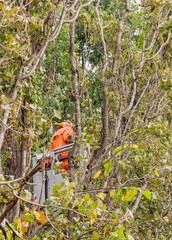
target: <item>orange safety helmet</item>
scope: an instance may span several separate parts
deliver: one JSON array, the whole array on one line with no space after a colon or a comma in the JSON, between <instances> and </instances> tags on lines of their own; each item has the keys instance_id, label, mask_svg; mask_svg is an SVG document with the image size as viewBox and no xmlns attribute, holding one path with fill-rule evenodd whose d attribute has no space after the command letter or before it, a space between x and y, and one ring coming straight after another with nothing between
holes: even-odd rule
<instances>
[{"instance_id":1,"label":"orange safety helmet","mask_svg":"<svg viewBox=\"0 0 172 240\"><path fill-rule=\"evenodd\" d=\"M62 122L58 127L58 129L65 127L69 127L73 128L73 125L70 121L66 120Z\"/></svg>"}]
</instances>

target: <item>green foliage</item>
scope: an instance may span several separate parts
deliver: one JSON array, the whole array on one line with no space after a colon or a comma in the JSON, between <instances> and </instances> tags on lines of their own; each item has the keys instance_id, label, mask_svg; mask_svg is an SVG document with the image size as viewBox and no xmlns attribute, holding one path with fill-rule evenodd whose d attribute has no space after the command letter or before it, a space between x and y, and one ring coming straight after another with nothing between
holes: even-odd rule
<instances>
[{"instance_id":1,"label":"green foliage","mask_svg":"<svg viewBox=\"0 0 172 240\"><path fill-rule=\"evenodd\" d=\"M163 45L167 40L171 29L170 2L154 1L129 3L130 12L126 11L126 1L115 1L101 0L99 8L103 32L96 12L94 3L82 9L78 18L75 22L75 58L77 70L77 80L80 97L82 142L83 148L91 147L91 153L87 156L75 155L80 167L75 173L75 181L64 182L53 185L53 193L50 200L45 203L50 219L58 209L62 210L53 221L53 226L41 230L33 239L80 239L84 238L92 240L105 239L169 239L171 235L171 221L172 217L170 205L171 193L171 160L172 156L171 137L172 102L171 47L169 43ZM54 31L54 21L59 18L64 2L47 0L39 1L34 0L26 7L7 1L0 1L0 38L1 44L0 55L1 59L0 82L0 92L1 122L3 122L6 110L10 110L7 126L13 132L12 136L6 136L1 151L1 157L4 170L14 162L16 154L19 167L23 142L27 150L27 163L30 168L31 152L42 152L49 149L50 139L56 130L59 123L67 119L75 123L76 99L73 85L69 51L70 43L70 24L64 24L57 39L48 45L39 65L30 77L21 81L18 87L15 101L10 98L22 66L27 73L29 61L35 57L47 36L49 30ZM8 184L0 186L0 202L8 204L13 197L12 190ZM106 113L108 127L106 144L102 145L105 128L105 119L101 119L105 109L105 102L104 95L105 89L107 93L108 109ZM21 193L22 200L28 205L27 200L31 200L32 186ZM35 217L32 210L21 216L30 223L34 223ZM20 217L14 223L15 228L24 238ZM104 47L102 42L102 31L106 49L108 64L104 73L103 69L105 62ZM12 184L13 190L18 191L18 184ZM120 22L126 12L128 16L123 23ZM55 18L51 19L55 9L58 13ZM135 96L133 87L136 80L137 85ZM0 175L0 181L7 181L4 177ZM11 240L12 232L8 228ZM45 23L50 15L50 22ZM0 230L0 238L4 238ZM74 10L77 12L78 4Z\"/></svg>"}]
</instances>

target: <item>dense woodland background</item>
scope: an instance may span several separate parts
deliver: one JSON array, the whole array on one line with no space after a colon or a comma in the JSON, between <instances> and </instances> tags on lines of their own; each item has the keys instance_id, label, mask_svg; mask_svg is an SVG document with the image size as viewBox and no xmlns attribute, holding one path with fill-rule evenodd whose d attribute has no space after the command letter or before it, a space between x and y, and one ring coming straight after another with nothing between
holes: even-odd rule
<instances>
[{"instance_id":1,"label":"dense woodland background","mask_svg":"<svg viewBox=\"0 0 172 240\"><path fill-rule=\"evenodd\" d=\"M41 0L0 0L0 7L0 167L0 239L88 239L96 240L101 239L172 240L172 164L172 54L171 36L172 28L172 0L120 0ZM42 153L48 150L52 134L56 131L58 124L64 120L71 120L75 126L76 143L71 156L70 163L68 190L62 190L58 185L54 185L54 198L43 205L44 212L49 212L48 221L52 224L45 228L34 224L39 218L39 213L34 208L32 194L32 176L38 171L43 169L45 158L32 170L32 152ZM24 208L28 210L30 226L26 236L21 224ZM86 149L91 145L91 155L85 158L79 154L81 147ZM77 183L73 177L73 166L75 160L80 167L77 171L78 178Z\"/></svg>"}]
</instances>

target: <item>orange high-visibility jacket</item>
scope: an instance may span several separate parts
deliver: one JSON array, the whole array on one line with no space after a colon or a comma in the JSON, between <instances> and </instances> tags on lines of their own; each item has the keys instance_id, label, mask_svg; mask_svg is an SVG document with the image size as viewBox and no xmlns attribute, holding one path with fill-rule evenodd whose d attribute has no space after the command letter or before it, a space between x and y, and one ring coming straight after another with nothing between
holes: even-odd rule
<instances>
[{"instance_id":1,"label":"orange high-visibility jacket","mask_svg":"<svg viewBox=\"0 0 172 240\"><path fill-rule=\"evenodd\" d=\"M59 147L65 146L66 145L72 142L71 141L70 139L69 141L68 137L69 135L73 136L74 135L73 130L73 128L69 127L63 127L59 129L53 136L51 140L51 143L49 151L51 151L56 148ZM63 160L62 160L60 165L59 166L60 170L63 169L68 170L68 160L67 158ZM68 154L68 152L63 152L62 151L61 156L67 156Z\"/></svg>"}]
</instances>

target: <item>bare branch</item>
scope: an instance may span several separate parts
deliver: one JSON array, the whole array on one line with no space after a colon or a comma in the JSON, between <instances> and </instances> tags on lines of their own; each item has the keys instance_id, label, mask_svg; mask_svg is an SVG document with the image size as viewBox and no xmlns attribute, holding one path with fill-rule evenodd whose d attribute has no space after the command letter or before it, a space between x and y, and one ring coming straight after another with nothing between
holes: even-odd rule
<instances>
[{"instance_id":1,"label":"bare branch","mask_svg":"<svg viewBox=\"0 0 172 240\"><path fill-rule=\"evenodd\" d=\"M158 31L156 29L152 38L152 40L149 46L150 47L145 48L144 51L148 51L148 50L152 49L153 45L154 45L155 39L157 36Z\"/></svg>"},{"instance_id":2,"label":"bare branch","mask_svg":"<svg viewBox=\"0 0 172 240\"><path fill-rule=\"evenodd\" d=\"M148 61L153 59L161 52L164 47L166 47L169 42L171 36L171 32L169 30L168 37L165 43L161 45L160 49L158 50L156 54L153 54L155 55L149 58L146 58L145 61Z\"/></svg>"},{"instance_id":3,"label":"bare branch","mask_svg":"<svg viewBox=\"0 0 172 240\"><path fill-rule=\"evenodd\" d=\"M125 110L120 114L124 115L128 113L131 109L133 106L136 94L136 91L137 83L134 79L133 88L133 94L132 94L130 103L126 110Z\"/></svg>"},{"instance_id":4,"label":"bare branch","mask_svg":"<svg viewBox=\"0 0 172 240\"><path fill-rule=\"evenodd\" d=\"M90 5L93 1L94 0L90 0L90 1L82 5L80 5L75 15L72 19L67 20L66 18L63 22L64 23L71 23L75 21L79 15L81 9Z\"/></svg>"},{"instance_id":5,"label":"bare branch","mask_svg":"<svg viewBox=\"0 0 172 240\"><path fill-rule=\"evenodd\" d=\"M13 227L6 218L5 220L5 224L7 224L7 225L18 238L21 238L22 237Z\"/></svg>"},{"instance_id":6,"label":"bare branch","mask_svg":"<svg viewBox=\"0 0 172 240\"><path fill-rule=\"evenodd\" d=\"M5 239L10 240L7 234L7 228L6 230L5 226L2 225L4 224L0 224L0 229L1 229L3 234L5 238Z\"/></svg>"},{"instance_id":7,"label":"bare branch","mask_svg":"<svg viewBox=\"0 0 172 240\"><path fill-rule=\"evenodd\" d=\"M67 12L69 12L73 10L75 6L78 2L80 0L74 0L74 1L71 5L66 11ZM69 4L71 3L66 3Z\"/></svg>"},{"instance_id":8,"label":"bare branch","mask_svg":"<svg viewBox=\"0 0 172 240\"><path fill-rule=\"evenodd\" d=\"M128 126L135 111L143 96L146 90L149 85L151 78L150 78L147 83L141 95L140 96L140 97L137 102L135 106L134 107L133 111L131 113L127 123L124 131L122 135L124 136L128 128Z\"/></svg>"},{"instance_id":9,"label":"bare branch","mask_svg":"<svg viewBox=\"0 0 172 240\"><path fill-rule=\"evenodd\" d=\"M16 182L20 181L24 179L25 178L21 177L20 178L8 181L2 181L1 180L0 185L6 185Z\"/></svg>"}]
</instances>

